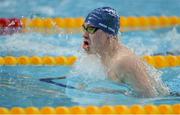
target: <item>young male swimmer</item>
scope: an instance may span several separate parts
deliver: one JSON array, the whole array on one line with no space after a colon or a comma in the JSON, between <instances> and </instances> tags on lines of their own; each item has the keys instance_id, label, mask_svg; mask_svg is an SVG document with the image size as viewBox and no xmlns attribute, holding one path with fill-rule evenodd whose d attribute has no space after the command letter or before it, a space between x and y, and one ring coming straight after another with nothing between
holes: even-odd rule
<instances>
[{"instance_id":1,"label":"young male swimmer","mask_svg":"<svg viewBox=\"0 0 180 115\"><path fill-rule=\"evenodd\" d=\"M84 40L83 45L83 49L89 54L94 54L99 56L103 64L107 69L108 77L112 80L116 82L123 82L128 84L132 86L138 94L139 94L143 97L154 97L160 95L168 95L169 91L167 87L161 82L161 85L159 85L159 82L156 82L155 78L152 77L148 72L146 64L137 56L122 44L118 42L118 32L120 27L119 26L119 17L116 11L113 9L109 7L103 7L95 9L93 11L88 14L83 25L84 32L83 36Z\"/></svg>"}]
</instances>

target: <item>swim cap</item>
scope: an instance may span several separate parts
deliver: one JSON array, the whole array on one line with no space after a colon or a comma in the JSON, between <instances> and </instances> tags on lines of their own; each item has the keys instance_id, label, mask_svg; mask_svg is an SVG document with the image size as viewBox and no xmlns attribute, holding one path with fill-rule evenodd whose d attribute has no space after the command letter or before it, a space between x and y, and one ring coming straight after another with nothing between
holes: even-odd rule
<instances>
[{"instance_id":1,"label":"swim cap","mask_svg":"<svg viewBox=\"0 0 180 115\"><path fill-rule=\"evenodd\" d=\"M85 20L85 23L93 25L93 26L98 28L102 30L107 33L114 35L117 35L118 34L119 26L119 17L116 11L113 9L109 7L102 7L100 8L94 9L93 11L89 13Z\"/></svg>"}]
</instances>

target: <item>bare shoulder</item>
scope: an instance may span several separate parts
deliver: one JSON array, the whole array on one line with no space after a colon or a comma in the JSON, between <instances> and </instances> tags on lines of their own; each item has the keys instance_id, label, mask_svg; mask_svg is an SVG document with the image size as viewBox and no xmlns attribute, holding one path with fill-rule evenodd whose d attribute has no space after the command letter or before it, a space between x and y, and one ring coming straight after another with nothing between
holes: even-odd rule
<instances>
[{"instance_id":1,"label":"bare shoulder","mask_svg":"<svg viewBox=\"0 0 180 115\"><path fill-rule=\"evenodd\" d=\"M119 66L128 66L134 64L140 63L141 61L139 57L135 55L132 51L124 46L122 46L119 52L119 55L118 53L116 60L117 58L116 62L117 62Z\"/></svg>"},{"instance_id":2,"label":"bare shoulder","mask_svg":"<svg viewBox=\"0 0 180 115\"><path fill-rule=\"evenodd\" d=\"M125 65L134 64L138 62L139 62L139 58L134 55L126 55L122 56L119 56L117 59L117 63L120 63L118 64L124 66Z\"/></svg>"},{"instance_id":3,"label":"bare shoulder","mask_svg":"<svg viewBox=\"0 0 180 115\"><path fill-rule=\"evenodd\" d=\"M128 76L133 76L135 71L135 60L137 59L128 55L125 55L121 56L123 55L120 56L114 60L113 61L111 64L112 65L110 70L108 74L111 78L111 79L115 81L124 82L125 79L131 79L135 77L130 77Z\"/></svg>"},{"instance_id":4,"label":"bare shoulder","mask_svg":"<svg viewBox=\"0 0 180 115\"><path fill-rule=\"evenodd\" d=\"M120 68L129 73L135 73L139 71L145 71L145 69L146 71L145 66L143 62L138 56L134 55L125 55L127 56L123 56L119 58L116 62L117 62L116 66L119 66L116 68Z\"/></svg>"},{"instance_id":5,"label":"bare shoulder","mask_svg":"<svg viewBox=\"0 0 180 115\"><path fill-rule=\"evenodd\" d=\"M142 60L132 52L128 49L126 48L122 48L118 53L115 58L112 59L111 68L112 72L117 74L116 76L122 75L120 76L127 75L135 75L135 73L136 73L141 69L145 70L144 69L143 64L142 65Z\"/></svg>"}]
</instances>

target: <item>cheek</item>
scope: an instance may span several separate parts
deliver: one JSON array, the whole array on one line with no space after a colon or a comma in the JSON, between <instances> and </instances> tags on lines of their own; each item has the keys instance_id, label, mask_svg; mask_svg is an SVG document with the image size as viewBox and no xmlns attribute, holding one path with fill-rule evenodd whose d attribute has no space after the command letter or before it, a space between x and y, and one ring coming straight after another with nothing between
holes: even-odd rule
<instances>
[{"instance_id":1,"label":"cheek","mask_svg":"<svg viewBox=\"0 0 180 115\"><path fill-rule=\"evenodd\" d=\"M97 41L97 37L94 35L90 35L91 44L93 45L97 45L95 44L99 41Z\"/></svg>"},{"instance_id":2,"label":"cheek","mask_svg":"<svg viewBox=\"0 0 180 115\"><path fill-rule=\"evenodd\" d=\"M99 36L97 40L96 38L96 40L98 44L96 45L103 46L105 43L105 38L103 36Z\"/></svg>"},{"instance_id":3,"label":"cheek","mask_svg":"<svg viewBox=\"0 0 180 115\"><path fill-rule=\"evenodd\" d=\"M102 43L101 42L100 38L97 37L93 39L93 43L95 47L100 47Z\"/></svg>"},{"instance_id":4,"label":"cheek","mask_svg":"<svg viewBox=\"0 0 180 115\"><path fill-rule=\"evenodd\" d=\"M91 43L93 46L98 48L102 47L105 43L105 39L103 35L101 34L97 34L93 35L90 35Z\"/></svg>"}]
</instances>

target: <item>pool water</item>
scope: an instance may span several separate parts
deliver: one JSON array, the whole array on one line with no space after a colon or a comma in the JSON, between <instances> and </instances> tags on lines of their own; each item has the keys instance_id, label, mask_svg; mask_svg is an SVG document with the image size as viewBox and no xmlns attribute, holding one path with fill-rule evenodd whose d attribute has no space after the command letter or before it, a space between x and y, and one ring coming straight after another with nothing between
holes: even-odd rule
<instances>
[{"instance_id":1,"label":"pool water","mask_svg":"<svg viewBox=\"0 0 180 115\"><path fill-rule=\"evenodd\" d=\"M121 84L117 85L116 83L106 80L106 75L102 66L96 59L90 58L89 60L77 62L75 65L71 66L0 66L0 106L7 107L21 106L22 107L35 106L39 107L48 106L63 106L86 105L111 105L124 104L126 105L139 104L143 105L148 104L171 104L180 103L180 96L178 95L180 92L180 67L158 69L162 72L162 79L174 95L166 96L161 96L154 98L142 98L134 97L133 94L132 88L125 84ZM94 0L86 2L81 0L75 1L79 3L77 4L73 1L66 0L62 1L55 0L51 2L49 1L44 2L43 0L37 1L33 0L29 2L21 0L17 1L5 0L0 2L0 17L19 17L23 16L28 17L34 17L38 16L45 17L55 17L59 16L64 17L71 17L86 16L89 11L97 7L104 6L111 6L118 10L122 16L127 16L134 15L138 16L161 15L174 15L179 16L180 3L176 0L153 0L148 2L143 0L137 0L137 2L133 2L132 0L120 1L115 1L108 2L103 0L98 2ZM8 56L6 55L19 56L24 55L31 56L35 55L42 56L50 55L53 56L66 55L64 56L74 55L78 56L80 60L86 57L81 47L82 39L82 33L76 34L56 34L28 33L17 33L12 35L0 35L0 56ZM121 41L139 56L152 55L159 53L164 55L168 52L172 52L176 55L179 55L180 43L180 31L179 27L166 28L168 29L142 31L138 31L121 33ZM68 76L64 79L55 79L54 82L80 88L70 88L48 83L39 80L43 78L56 78L62 76ZM103 88L107 90L103 92L95 92L88 90L92 88ZM141 9L146 8L146 11ZM16 6L22 6L19 8Z\"/></svg>"}]
</instances>

